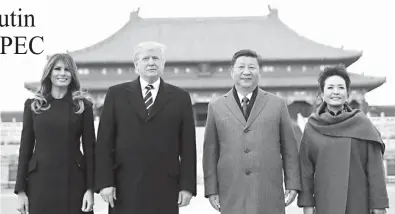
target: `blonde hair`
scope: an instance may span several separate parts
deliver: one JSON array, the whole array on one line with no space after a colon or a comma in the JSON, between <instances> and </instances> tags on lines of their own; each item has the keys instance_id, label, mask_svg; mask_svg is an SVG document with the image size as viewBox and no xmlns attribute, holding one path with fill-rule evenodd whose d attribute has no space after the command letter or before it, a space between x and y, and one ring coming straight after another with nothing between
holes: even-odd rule
<instances>
[{"instance_id":1,"label":"blonde hair","mask_svg":"<svg viewBox=\"0 0 395 214\"><path fill-rule=\"evenodd\" d=\"M143 42L138 44L135 48L135 50L133 56L133 60L135 64L139 59L139 55L142 50L160 50L162 59L164 60L164 52L166 48L166 46L160 43L153 41L149 41L147 42Z\"/></svg>"},{"instance_id":2,"label":"blonde hair","mask_svg":"<svg viewBox=\"0 0 395 214\"><path fill-rule=\"evenodd\" d=\"M71 93L72 97L73 103L76 107L76 114L81 114L85 108L84 104L84 100L91 102L90 99L85 96L86 92L80 88L80 82L78 78L76 73L78 69L75 62L69 54L59 53L50 57L47 63L44 68L43 74L40 82L41 84L40 89L36 92L31 105L31 110L37 114L47 110L50 108L50 104L48 104L46 98L51 92L52 82L50 77L53 69L56 63L60 60L64 62L66 66L69 70L72 78L70 83L68 87L68 92L66 93Z\"/></svg>"}]
</instances>

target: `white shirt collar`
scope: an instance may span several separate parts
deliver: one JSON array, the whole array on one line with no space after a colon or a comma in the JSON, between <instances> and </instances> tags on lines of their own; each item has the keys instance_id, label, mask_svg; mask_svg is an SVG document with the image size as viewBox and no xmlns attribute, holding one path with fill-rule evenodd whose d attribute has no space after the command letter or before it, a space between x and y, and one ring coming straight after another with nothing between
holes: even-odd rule
<instances>
[{"instance_id":1,"label":"white shirt collar","mask_svg":"<svg viewBox=\"0 0 395 214\"><path fill-rule=\"evenodd\" d=\"M244 96L238 92L237 93L240 103L242 103L242 98L243 100ZM248 99L250 102L253 92L250 92L250 93L245 96L248 98Z\"/></svg>"},{"instance_id":2,"label":"white shirt collar","mask_svg":"<svg viewBox=\"0 0 395 214\"><path fill-rule=\"evenodd\" d=\"M142 78L140 76L139 78L141 87L141 91L144 93L146 91L145 87L150 84ZM158 78L158 80L151 84L154 88L153 90L157 90L155 91L159 90L160 80L160 78Z\"/></svg>"},{"instance_id":3,"label":"white shirt collar","mask_svg":"<svg viewBox=\"0 0 395 214\"><path fill-rule=\"evenodd\" d=\"M153 87L154 88L150 90L152 97L154 103L158 94L160 85L160 80L161 82L160 77L158 80L151 84ZM147 92L147 89L144 88L148 85L148 82L147 82L140 77L139 80L140 78L141 89L142 97L144 98Z\"/></svg>"}]
</instances>

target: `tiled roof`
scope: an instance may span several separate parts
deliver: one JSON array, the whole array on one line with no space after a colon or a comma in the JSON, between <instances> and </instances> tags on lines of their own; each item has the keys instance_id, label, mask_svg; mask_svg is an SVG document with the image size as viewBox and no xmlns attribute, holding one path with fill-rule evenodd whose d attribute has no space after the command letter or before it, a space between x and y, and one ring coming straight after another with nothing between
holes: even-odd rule
<instances>
[{"instance_id":1,"label":"tiled roof","mask_svg":"<svg viewBox=\"0 0 395 214\"><path fill-rule=\"evenodd\" d=\"M109 37L98 43L89 47L69 53L79 63L127 63L132 61L133 48L140 42L154 40L164 44L168 47L165 53L166 60L172 62L228 61L237 50L249 48L258 52L265 61L277 61L292 60L335 61L349 65L356 61L362 55L362 51L354 51L331 47L317 43L298 34L279 19L276 9L266 16L246 17L184 18L141 18L135 12L131 14L130 20L119 30Z\"/></svg>"}]
</instances>

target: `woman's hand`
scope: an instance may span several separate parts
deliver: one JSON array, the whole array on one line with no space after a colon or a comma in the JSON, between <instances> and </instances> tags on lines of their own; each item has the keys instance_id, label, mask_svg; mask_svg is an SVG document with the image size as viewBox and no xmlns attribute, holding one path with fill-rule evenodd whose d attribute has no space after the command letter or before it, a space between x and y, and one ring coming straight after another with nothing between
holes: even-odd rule
<instances>
[{"instance_id":1,"label":"woman's hand","mask_svg":"<svg viewBox=\"0 0 395 214\"><path fill-rule=\"evenodd\" d=\"M304 207L303 210L304 214L314 214L315 212L314 207Z\"/></svg>"},{"instance_id":2,"label":"woman's hand","mask_svg":"<svg viewBox=\"0 0 395 214\"><path fill-rule=\"evenodd\" d=\"M375 214L386 214L386 209L371 209L370 213Z\"/></svg>"},{"instance_id":3,"label":"woman's hand","mask_svg":"<svg viewBox=\"0 0 395 214\"><path fill-rule=\"evenodd\" d=\"M87 190L83 197L82 206L81 210L84 212L89 212L93 210L94 200L94 196L92 190Z\"/></svg>"},{"instance_id":4,"label":"woman's hand","mask_svg":"<svg viewBox=\"0 0 395 214\"><path fill-rule=\"evenodd\" d=\"M22 214L27 214L29 210L28 207L28 203L29 205L27 194L26 196L25 192L19 192L18 195L18 206L17 210Z\"/></svg>"}]
</instances>

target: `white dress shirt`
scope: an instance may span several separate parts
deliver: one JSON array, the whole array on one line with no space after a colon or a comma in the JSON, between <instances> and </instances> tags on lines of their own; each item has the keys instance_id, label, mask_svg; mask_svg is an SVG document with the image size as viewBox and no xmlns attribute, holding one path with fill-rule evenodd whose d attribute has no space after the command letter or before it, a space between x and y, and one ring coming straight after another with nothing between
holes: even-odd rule
<instances>
[{"instance_id":1,"label":"white dress shirt","mask_svg":"<svg viewBox=\"0 0 395 214\"><path fill-rule=\"evenodd\" d=\"M152 88L151 91L153 102L154 103L156 99L159 89L160 82L160 78L158 78L158 80L151 84L153 86L153 90ZM143 98L144 98L146 93L147 93L147 89L144 88L148 85L150 84L144 80L140 77L139 80L140 80L141 90Z\"/></svg>"},{"instance_id":2,"label":"white dress shirt","mask_svg":"<svg viewBox=\"0 0 395 214\"><path fill-rule=\"evenodd\" d=\"M243 104L242 100L244 97L244 96L238 92L237 93L241 106ZM248 100L247 105L251 100L251 99L253 92L250 93L245 96L246 98L247 96Z\"/></svg>"}]
</instances>

